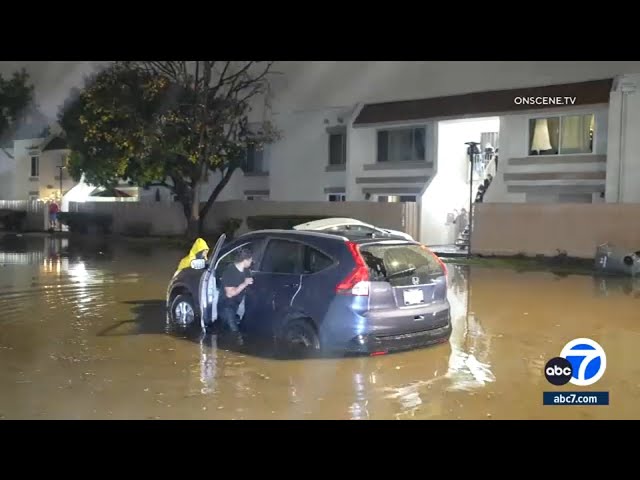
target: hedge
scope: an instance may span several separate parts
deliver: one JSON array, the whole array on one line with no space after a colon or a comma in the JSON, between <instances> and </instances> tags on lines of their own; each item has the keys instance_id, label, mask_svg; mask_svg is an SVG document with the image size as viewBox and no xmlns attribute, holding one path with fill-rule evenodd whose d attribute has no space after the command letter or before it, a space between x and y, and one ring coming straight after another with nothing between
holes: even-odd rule
<instances>
[{"instance_id":1,"label":"hedge","mask_svg":"<svg viewBox=\"0 0 640 480\"><path fill-rule=\"evenodd\" d=\"M0 224L2 224L5 229L12 231L23 231L27 215L27 211L0 210Z\"/></svg>"},{"instance_id":2,"label":"hedge","mask_svg":"<svg viewBox=\"0 0 640 480\"><path fill-rule=\"evenodd\" d=\"M58 216L59 221L67 226L72 233L98 233L107 234L111 233L113 217L109 214L102 214L87 212L60 212Z\"/></svg>"}]
</instances>

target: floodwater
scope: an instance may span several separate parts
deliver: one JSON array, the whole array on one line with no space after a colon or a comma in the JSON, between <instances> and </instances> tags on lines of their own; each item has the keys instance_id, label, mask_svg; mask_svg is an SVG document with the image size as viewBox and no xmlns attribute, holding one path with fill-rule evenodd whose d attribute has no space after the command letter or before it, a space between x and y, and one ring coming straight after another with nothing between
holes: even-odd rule
<instances>
[{"instance_id":1,"label":"floodwater","mask_svg":"<svg viewBox=\"0 0 640 480\"><path fill-rule=\"evenodd\" d=\"M640 418L640 365L635 360L640 347L640 285L630 280L597 280L589 276L559 276L549 273L520 273L510 270L449 266L454 330L451 342L411 352L372 357L286 361L220 348L214 336L185 338L166 333L163 301L168 281L183 251L147 243L117 243L28 236L0 241L0 418L9 419L558 419ZM607 353L607 371L593 387L553 387L546 380L542 369L549 358L558 356L565 343L580 336L597 340ZM610 406L543 406L542 392L564 390L609 391Z\"/></svg>"}]
</instances>

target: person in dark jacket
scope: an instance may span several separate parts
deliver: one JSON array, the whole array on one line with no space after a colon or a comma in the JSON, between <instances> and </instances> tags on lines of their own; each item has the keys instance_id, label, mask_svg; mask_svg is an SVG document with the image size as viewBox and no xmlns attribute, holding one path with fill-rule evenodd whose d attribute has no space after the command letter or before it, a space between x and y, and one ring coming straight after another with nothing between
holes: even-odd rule
<instances>
[{"instance_id":1,"label":"person in dark jacket","mask_svg":"<svg viewBox=\"0 0 640 480\"><path fill-rule=\"evenodd\" d=\"M244 299L248 287L254 283L250 273L250 268L253 262L253 256L251 250L242 248L238 253L234 262L228 265L224 271L221 278L221 293L218 304L218 317L229 330L234 333L239 333L239 324L238 310Z\"/></svg>"}]
</instances>

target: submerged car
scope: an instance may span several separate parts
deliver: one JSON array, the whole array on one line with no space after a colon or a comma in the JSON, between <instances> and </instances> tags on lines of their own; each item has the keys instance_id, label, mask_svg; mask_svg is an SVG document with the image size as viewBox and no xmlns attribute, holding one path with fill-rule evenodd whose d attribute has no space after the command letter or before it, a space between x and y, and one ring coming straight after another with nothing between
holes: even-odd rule
<instances>
[{"instance_id":1,"label":"submerged car","mask_svg":"<svg viewBox=\"0 0 640 480\"><path fill-rule=\"evenodd\" d=\"M410 241L414 241L413 237L406 233L400 231L377 227L359 220L350 218L326 218L309 222L294 226L294 230L307 231L344 232L375 236L398 236Z\"/></svg>"},{"instance_id":2,"label":"submerged car","mask_svg":"<svg viewBox=\"0 0 640 480\"><path fill-rule=\"evenodd\" d=\"M235 260L235 253L242 247L251 249L254 259L252 274L255 283L246 289L246 296L240 310L240 329L243 334L272 342L287 354L353 353L378 354L424 346L447 341L451 332L450 306L447 297L447 270L445 264L425 246L401 237L372 238L365 235L289 230L264 230L247 233L226 244L222 235L206 260L195 259L190 267L177 272L168 286L166 301L170 321L183 327L210 325L217 319L220 278L225 267Z\"/></svg>"}]
</instances>

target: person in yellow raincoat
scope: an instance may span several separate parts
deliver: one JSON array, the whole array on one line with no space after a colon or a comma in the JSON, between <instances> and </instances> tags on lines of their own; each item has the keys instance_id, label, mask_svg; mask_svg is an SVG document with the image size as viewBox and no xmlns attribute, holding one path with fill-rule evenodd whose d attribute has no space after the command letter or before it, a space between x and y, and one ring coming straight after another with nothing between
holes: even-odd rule
<instances>
[{"instance_id":1,"label":"person in yellow raincoat","mask_svg":"<svg viewBox=\"0 0 640 480\"><path fill-rule=\"evenodd\" d=\"M181 271L186 268L191 268L191 261L198 259L203 259L206 261L209 250L209 246L205 240L201 238L197 238L193 244L188 255L182 258L174 275L175 276Z\"/></svg>"}]
</instances>

